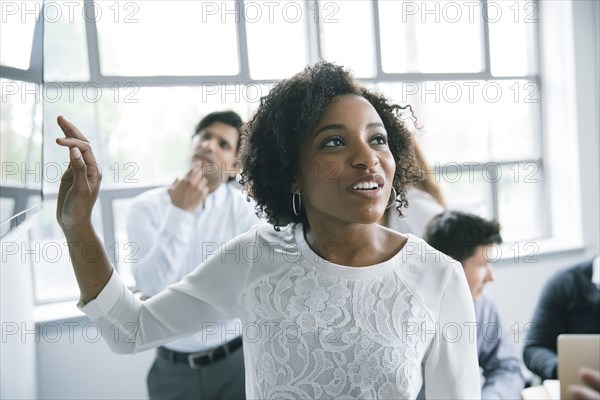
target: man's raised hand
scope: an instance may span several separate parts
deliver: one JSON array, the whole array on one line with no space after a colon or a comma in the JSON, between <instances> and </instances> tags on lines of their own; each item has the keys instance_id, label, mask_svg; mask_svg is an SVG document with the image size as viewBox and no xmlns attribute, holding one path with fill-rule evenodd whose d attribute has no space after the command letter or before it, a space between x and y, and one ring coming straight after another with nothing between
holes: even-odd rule
<instances>
[{"instance_id":1,"label":"man's raised hand","mask_svg":"<svg viewBox=\"0 0 600 400\"><path fill-rule=\"evenodd\" d=\"M195 162L182 180L176 179L168 190L169 195L172 203L176 206L187 211L192 212L202 203L209 192L209 188L207 183L204 178L203 171L203 162Z\"/></svg>"}]
</instances>

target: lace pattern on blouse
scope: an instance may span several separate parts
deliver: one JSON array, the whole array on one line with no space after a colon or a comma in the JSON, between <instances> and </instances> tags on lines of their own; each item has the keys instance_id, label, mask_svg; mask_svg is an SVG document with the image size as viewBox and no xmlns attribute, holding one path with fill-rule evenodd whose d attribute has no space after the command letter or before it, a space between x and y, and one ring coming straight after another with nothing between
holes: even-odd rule
<instances>
[{"instance_id":1,"label":"lace pattern on blouse","mask_svg":"<svg viewBox=\"0 0 600 400\"><path fill-rule=\"evenodd\" d=\"M248 318L245 329L245 350L248 354L247 362L254 363L253 373L256 386L252 395L262 399L370 398L374 399L415 397L422 381L421 363L431 341L414 332L433 328L433 320L422 305L406 287L396 272L361 280L342 278L324 273L304 259L252 285L244 294L244 306Z\"/></svg>"}]
</instances>

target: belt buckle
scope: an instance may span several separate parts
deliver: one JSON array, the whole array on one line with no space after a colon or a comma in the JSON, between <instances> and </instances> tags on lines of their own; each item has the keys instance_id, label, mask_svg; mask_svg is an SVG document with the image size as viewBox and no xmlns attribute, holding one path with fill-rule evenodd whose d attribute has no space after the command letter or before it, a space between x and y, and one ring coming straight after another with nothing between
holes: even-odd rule
<instances>
[{"instance_id":1,"label":"belt buckle","mask_svg":"<svg viewBox=\"0 0 600 400\"><path fill-rule=\"evenodd\" d=\"M213 356L212 351L208 351L210 352L204 353L206 352L189 354L187 358L188 358L188 363L191 369L198 369L200 368L200 364L196 364L195 359L200 359L204 357L208 357L209 359L209 364L213 362Z\"/></svg>"}]
</instances>

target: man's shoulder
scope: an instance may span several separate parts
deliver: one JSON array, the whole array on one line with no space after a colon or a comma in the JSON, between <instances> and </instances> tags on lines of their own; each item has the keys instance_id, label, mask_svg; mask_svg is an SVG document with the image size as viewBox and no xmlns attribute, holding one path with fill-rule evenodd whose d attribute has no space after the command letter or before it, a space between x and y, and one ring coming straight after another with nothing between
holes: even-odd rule
<instances>
[{"instance_id":1,"label":"man's shoulder","mask_svg":"<svg viewBox=\"0 0 600 400\"><path fill-rule=\"evenodd\" d=\"M226 184L227 196L230 204L228 205L233 213L238 216L244 216L248 215L256 217L256 222L260 221L256 215L256 204L254 200L250 198L244 190L230 183Z\"/></svg>"},{"instance_id":2,"label":"man's shoulder","mask_svg":"<svg viewBox=\"0 0 600 400\"><path fill-rule=\"evenodd\" d=\"M160 186L162 187L157 187L144 192L134 197L131 201L131 207L156 206L162 207L163 205L167 205L171 203L170 198L168 194L168 186Z\"/></svg>"},{"instance_id":3,"label":"man's shoulder","mask_svg":"<svg viewBox=\"0 0 600 400\"><path fill-rule=\"evenodd\" d=\"M236 203L247 203L249 202L249 198L243 188L241 188L236 185L232 183L226 183L225 185L224 183L229 198L230 198Z\"/></svg>"},{"instance_id":4,"label":"man's shoulder","mask_svg":"<svg viewBox=\"0 0 600 400\"><path fill-rule=\"evenodd\" d=\"M570 289L577 285L580 280L590 280L592 275L592 261L587 260L585 261L561 270L552 275L547 284L547 288L551 288L556 290L561 289Z\"/></svg>"},{"instance_id":5,"label":"man's shoulder","mask_svg":"<svg viewBox=\"0 0 600 400\"><path fill-rule=\"evenodd\" d=\"M566 270L570 273L575 277L587 281L591 280L593 272L593 259L589 260L586 260Z\"/></svg>"},{"instance_id":6,"label":"man's shoulder","mask_svg":"<svg viewBox=\"0 0 600 400\"><path fill-rule=\"evenodd\" d=\"M159 186L141 193L134 197L132 200L133 203L139 203L156 201L160 201L169 200L168 186Z\"/></svg>"}]
</instances>

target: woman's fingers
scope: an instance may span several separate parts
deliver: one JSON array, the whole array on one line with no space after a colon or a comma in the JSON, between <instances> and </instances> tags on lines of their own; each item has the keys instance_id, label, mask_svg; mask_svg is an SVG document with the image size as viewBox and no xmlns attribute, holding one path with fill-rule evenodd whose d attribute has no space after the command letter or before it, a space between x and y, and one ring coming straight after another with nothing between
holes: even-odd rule
<instances>
[{"instance_id":1,"label":"woman's fingers","mask_svg":"<svg viewBox=\"0 0 600 400\"><path fill-rule=\"evenodd\" d=\"M57 138L56 141L59 145L66 147L77 147L80 151L83 156L83 159L87 165L95 165L96 163L95 157L92 151L90 143L79 139L73 138Z\"/></svg>"},{"instance_id":2,"label":"woman's fingers","mask_svg":"<svg viewBox=\"0 0 600 400\"><path fill-rule=\"evenodd\" d=\"M64 138L60 138L60 137L56 139L57 144L58 144L64 147L68 147L75 146L75 145L81 149L85 149L90 147L90 143L79 139L66 137Z\"/></svg>"},{"instance_id":3,"label":"woman's fingers","mask_svg":"<svg viewBox=\"0 0 600 400\"><path fill-rule=\"evenodd\" d=\"M69 157L70 161L69 166L62 178L59 193L64 197L69 188L73 187L77 192L81 193L88 191L97 192L101 178L101 174L90 144L87 138L70 122L62 116L58 116L57 121L65 136L64 138L57 138L56 143L62 146L69 148Z\"/></svg>"},{"instance_id":4,"label":"woman's fingers","mask_svg":"<svg viewBox=\"0 0 600 400\"><path fill-rule=\"evenodd\" d=\"M99 167L96 162L91 146L86 137L72 124L62 117L58 117L58 122L66 137L56 139L56 144L69 148L69 165L61 180L57 205L57 220L63 229L70 229L90 222L90 216L100 188L101 174Z\"/></svg>"},{"instance_id":5,"label":"woman's fingers","mask_svg":"<svg viewBox=\"0 0 600 400\"><path fill-rule=\"evenodd\" d=\"M71 161L70 166L73 172L74 179L74 186L76 191L86 190L84 191L90 190L90 185L88 180L88 176L86 164L83 160L81 151L76 147L71 147L70 150L70 159Z\"/></svg>"},{"instance_id":6,"label":"woman's fingers","mask_svg":"<svg viewBox=\"0 0 600 400\"><path fill-rule=\"evenodd\" d=\"M70 155L71 163L71 167L77 167L79 162L84 163L83 167L85 167L87 176L91 182L95 182L99 180L100 176L100 172L90 144L79 139L71 138L57 138L56 143L62 146L70 148L71 156ZM73 149L78 149L77 155L73 154Z\"/></svg>"},{"instance_id":7,"label":"woman's fingers","mask_svg":"<svg viewBox=\"0 0 600 400\"><path fill-rule=\"evenodd\" d=\"M62 220L62 205L64 204L68 191L72 187L74 178L73 173L72 165L70 163L69 166L63 175L61 179L58 193L57 204L57 219L60 223Z\"/></svg>"},{"instance_id":8,"label":"woman's fingers","mask_svg":"<svg viewBox=\"0 0 600 400\"><path fill-rule=\"evenodd\" d=\"M76 126L69 121L63 116L58 116L57 121L58 124L62 130L66 137L78 139L90 143L86 136L82 134Z\"/></svg>"},{"instance_id":9,"label":"woman's fingers","mask_svg":"<svg viewBox=\"0 0 600 400\"><path fill-rule=\"evenodd\" d=\"M65 138L58 138L57 143L64 146L72 147L76 146L80 151L82 153L84 162L88 167L97 166L97 164L87 137L80 132L78 128L64 117L60 115L57 119L58 124L65 135ZM92 168L96 170L98 168Z\"/></svg>"}]
</instances>

